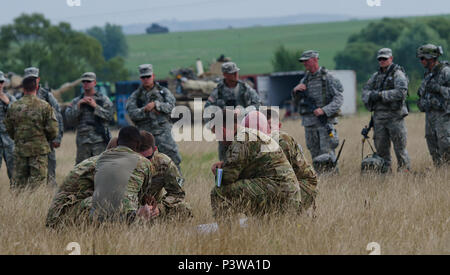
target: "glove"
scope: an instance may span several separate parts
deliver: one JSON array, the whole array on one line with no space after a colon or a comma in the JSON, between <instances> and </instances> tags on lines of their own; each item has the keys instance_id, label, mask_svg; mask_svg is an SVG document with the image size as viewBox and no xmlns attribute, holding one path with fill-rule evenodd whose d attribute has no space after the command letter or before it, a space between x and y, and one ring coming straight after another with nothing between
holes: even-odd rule
<instances>
[{"instance_id":1,"label":"glove","mask_svg":"<svg viewBox=\"0 0 450 275\"><path fill-rule=\"evenodd\" d=\"M435 81L432 81L428 82L426 86L426 90L430 92L431 93L440 93L440 90L441 86Z\"/></svg>"},{"instance_id":2,"label":"glove","mask_svg":"<svg viewBox=\"0 0 450 275\"><path fill-rule=\"evenodd\" d=\"M374 91L370 94L370 97L369 98L372 103L374 103L381 100L382 99L381 94L380 92Z\"/></svg>"}]
</instances>

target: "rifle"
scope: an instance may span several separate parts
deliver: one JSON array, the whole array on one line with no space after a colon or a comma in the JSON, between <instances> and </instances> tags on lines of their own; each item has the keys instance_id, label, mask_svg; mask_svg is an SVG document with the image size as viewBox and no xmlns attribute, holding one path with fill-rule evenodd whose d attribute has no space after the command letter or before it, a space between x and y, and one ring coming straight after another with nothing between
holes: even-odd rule
<instances>
[{"instance_id":1,"label":"rifle","mask_svg":"<svg viewBox=\"0 0 450 275\"><path fill-rule=\"evenodd\" d=\"M305 109L307 110L307 113L312 113L318 108L314 100L310 97L309 96L307 91L302 91L304 92L295 92L298 97L299 101L299 105L300 105ZM322 114L324 115L317 116L317 117L322 125L326 128L327 132L327 133L330 137L334 137L333 130L331 126L328 122L328 118L326 114Z\"/></svg>"},{"instance_id":2,"label":"rifle","mask_svg":"<svg viewBox=\"0 0 450 275\"><path fill-rule=\"evenodd\" d=\"M361 154L363 160L364 155L363 157L364 147L365 141L369 139L370 138L368 135L368 134L373 127L374 125L373 115L372 115L368 127L367 125L362 129L361 134L363 136L362 143L362 152ZM369 140L368 143L373 153L375 153L375 151L372 146Z\"/></svg>"}]
</instances>

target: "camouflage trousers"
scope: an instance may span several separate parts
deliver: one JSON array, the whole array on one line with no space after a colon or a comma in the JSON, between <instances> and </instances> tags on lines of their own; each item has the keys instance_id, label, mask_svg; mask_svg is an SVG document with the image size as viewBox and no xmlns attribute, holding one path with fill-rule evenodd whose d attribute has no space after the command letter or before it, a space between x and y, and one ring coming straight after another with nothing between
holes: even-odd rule
<instances>
[{"instance_id":1,"label":"camouflage trousers","mask_svg":"<svg viewBox=\"0 0 450 275\"><path fill-rule=\"evenodd\" d=\"M334 150L339 144L339 138L337 132L332 124L330 124L333 130L334 137L330 137L327 130L324 126L320 124L321 125L317 125L305 127L305 135L306 143L307 147L310 152L313 159L318 156L324 154L328 154L335 155Z\"/></svg>"},{"instance_id":2,"label":"camouflage trousers","mask_svg":"<svg viewBox=\"0 0 450 275\"><path fill-rule=\"evenodd\" d=\"M53 200L49 209L46 219L46 227L55 227L62 224L74 224L78 221L82 221L88 218L89 211L91 204L92 192L82 193L77 194L61 192L62 193L57 194Z\"/></svg>"},{"instance_id":3,"label":"camouflage trousers","mask_svg":"<svg viewBox=\"0 0 450 275\"><path fill-rule=\"evenodd\" d=\"M426 122L425 135L429 151L432 157L435 166L439 166L443 164L450 164L450 114L445 114L442 112L427 112L426 115Z\"/></svg>"},{"instance_id":4,"label":"camouflage trousers","mask_svg":"<svg viewBox=\"0 0 450 275\"><path fill-rule=\"evenodd\" d=\"M179 169L179 165L181 162L181 157L178 150L178 146L174 140L171 131L165 131L159 134L153 134L155 138L155 143L158 148L159 152L163 153L170 157Z\"/></svg>"},{"instance_id":5,"label":"camouflage trousers","mask_svg":"<svg viewBox=\"0 0 450 275\"><path fill-rule=\"evenodd\" d=\"M48 161L48 155L46 154L36 156L26 157L19 156L18 154L14 154L15 171L14 172L14 188L23 188L27 187L34 188L47 183Z\"/></svg>"},{"instance_id":6,"label":"camouflage trousers","mask_svg":"<svg viewBox=\"0 0 450 275\"><path fill-rule=\"evenodd\" d=\"M100 143L88 144L90 143L81 144L77 146L77 150L76 163L77 164L90 157L98 155L105 151L107 145L105 143L101 142Z\"/></svg>"},{"instance_id":7,"label":"camouflage trousers","mask_svg":"<svg viewBox=\"0 0 450 275\"><path fill-rule=\"evenodd\" d=\"M391 156L390 151L392 142L397 159L398 165L398 172L402 169L410 169L410 159L408 153L406 149L407 141L407 130L405 126L404 119L394 120L395 121L387 120L376 120L375 118L374 123L374 136L373 136L375 148L376 148L377 154L385 160L387 166L390 170L391 162Z\"/></svg>"},{"instance_id":8,"label":"camouflage trousers","mask_svg":"<svg viewBox=\"0 0 450 275\"><path fill-rule=\"evenodd\" d=\"M12 186L13 184L14 162L14 142L5 134L0 137L0 142L3 142L0 146L0 169L2 165L2 157L5 161L7 170L7 174L10 181L10 185Z\"/></svg>"},{"instance_id":9,"label":"camouflage trousers","mask_svg":"<svg viewBox=\"0 0 450 275\"><path fill-rule=\"evenodd\" d=\"M211 192L211 205L214 217L217 218L224 216L241 213L249 215L261 215L273 212L284 212L290 210L301 212L301 201L300 192L293 194L286 194L279 191L276 183L267 179L259 178L261 179L247 179L239 180L231 184L219 187L215 186Z\"/></svg>"},{"instance_id":10,"label":"camouflage trousers","mask_svg":"<svg viewBox=\"0 0 450 275\"><path fill-rule=\"evenodd\" d=\"M303 211L304 210L306 210L312 206L315 205L315 200L317 196L318 192L315 185L310 184L304 180L299 180L299 184L301 196L301 202Z\"/></svg>"},{"instance_id":11,"label":"camouflage trousers","mask_svg":"<svg viewBox=\"0 0 450 275\"><path fill-rule=\"evenodd\" d=\"M55 187L57 186L56 181L56 153L54 148L51 143L50 146L51 151L48 155L48 164L47 183L50 185Z\"/></svg>"}]
</instances>

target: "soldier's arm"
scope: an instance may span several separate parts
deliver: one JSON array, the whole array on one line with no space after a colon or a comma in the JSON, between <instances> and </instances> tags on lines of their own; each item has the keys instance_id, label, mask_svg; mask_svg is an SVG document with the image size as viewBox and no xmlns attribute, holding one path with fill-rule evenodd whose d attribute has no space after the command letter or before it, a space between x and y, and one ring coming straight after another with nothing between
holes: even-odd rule
<instances>
[{"instance_id":1,"label":"soldier's arm","mask_svg":"<svg viewBox=\"0 0 450 275\"><path fill-rule=\"evenodd\" d=\"M52 93L49 92L48 95L49 103L52 107L55 113L58 123L58 133L57 137L52 141L54 142L61 143L64 131L63 118L61 112L61 110L59 104L55 98Z\"/></svg>"},{"instance_id":2,"label":"soldier's arm","mask_svg":"<svg viewBox=\"0 0 450 275\"><path fill-rule=\"evenodd\" d=\"M332 94L334 95L330 103L322 108L324 112L328 117L332 116L337 113L340 108L342 107L343 103L343 88L341 83L338 79L331 76L328 81L329 81L329 85L328 86L331 91Z\"/></svg>"},{"instance_id":3,"label":"soldier's arm","mask_svg":"<svg viewBox=\"0 0 450 275\"><path fill-rule=\"evenodd\" d=\"M12 95L8 94L9 99L9 103L7 107L9 108L13 103L17 101L17 99Z\"/></svg>"},{"instance_id":4,"label":"soldier's arm","mask_svg":"<svg viewBox=\"0 0 450 275\"><path fill-rule=\"evenodd\" d=\"M382 101L387 103L390 102L396 102L405 100L408 90L408 80L406 76L401 70L397 70L394 75L394 89L381 91L382 99Z\"/></svg>"},{"instance_id":5,"label":"soldier's arm","mask_svg":"<svg viewBox=\"0 0 450 275\"><path fill-rule=\"evenodd\" d=\"M246 144L242 142L233 142L228 149L226 153L225 161L223 167L222 185L226 185L231 184L238 180L239 176L244 168L247 164L249 158L248 156L248 152Z\"/></svg>"},{"instance_id":6,"label":"soldier's arm","mask_svg":"<svg viewBox=\"0 0 450 275\"><path fill-rule=\"evenodd\" d=\"M78 101L81 99L77 97L78 98L73 99L70 105L65 109L65 113L66 119L69 125L76 126L78 123L78 119L81 113L79 108L78 105Z\"/></svg>"},{"instance_id":7,"label":"soldier's arm","mask_svg":"<svg viewBox=\"0 0 450 275\"><path fill-rule=\"evenodd\" d=\"M15 140L14 139L15 127L14 129L15 124L12 118L12 112L13 112L10 107L7 111L6 115L4 119L4 122L6 130L11 139Z\"/></svg>"},{"instance_id":8,"label":"soldier's arm","mask_svg":"<svg viewBox=\"0 0 450 275\"><path fill-rule=\"evenodd\" d=\"M154 167L152 165L149 160L145 159L146 158L141 158L140 162L138 165L139 169L144 175L144 180L142 184L138 194L139 202L142 206L146 204L146 200L149 195L151 195L151 189L152 177L155 173Z\"/></svg>"},{"instance_id":9,"label":"soldier's arm","mask_svg":"<svg viewBox=\"0 0 450 275\"><path fill-rule=\"evenodd\" d=\"M140 108L137 105L137 99L139 92L139 90L134 91L127 100L126 106L126 110L129 115L132 121L137 122L135 121L140 121L148 118L149 114L146 112L144 110L145 105Z\"/></svg>"},{"instance_id":10,"label":"soldier's arm","mask_svg":"<svg viewBox=\"0 0 450 275\"><path fill-rule=\"evenodd\" d=\"M54 140L57 136L58 132L58 124L57 119L55 113L53 109L50 105L47 105L45 112L44 130L47 140L50 141Z\"/></svg>"},{"instance_id":11,"label":"soldier's arm","mask_svg":"<svg viewBox=\"0 0 450 275\"><path fill-rule=\"evenodd\" d=\"M368 110L369 108L370 110L369 101L370 95L373 91L374 93L374 86L376 73L372 75L367 82L363 87L362 92L362 101Z\"/></svg>"},{"instance_id":12,"label":"soldier's arm","mask_svg":"<svg viewBox=\"0 0 450 275\"><path fill-rule=\"evenodd\" d=\"M450 100L450 66L446 66L442 71L442 75L439 79L438 85L439 84L440 86L440 93L444 99L445 100Z\"/></svg>"},{"instance_id":13,"label":"soldier's arm","mask_svg":"<svg viewBox=\"0 0 450 275\"><path fill-rule=\"evenodd\" d=\"M204 110L205 109L210 106L216 106L217 104L218 94L218 90L219 89L215 88L210 95L207 100L204 106Z\"/></svg>"},{"instance_id":14,"label":"soldier's arm","mask_svg":"<svg viewBox=\"0 0 450 275\"><path fill-rule=\"evenodd\" d=\"M422 82L419 88L417 93L419 98L418 97L417 105L420 111L422 112L426 112L427 106L425 106L426 104L425 99L423 98L425 94L425 81L422 81Z\"/></svg>"},{"instance_id":15,"label":"soldier's arm","mask_svg":"<svg viewBox=\"0 0 450 275\"><path fill-rule=\"evenodd\" d=\"M101 105L97 104L94 111L94 115L98 117L99 117L106 122L109 122L113 120L114 116L114 108L113 104L109 98L105 96L103 96L103 106L99 106Z\"/></svg>"},{"instance_id":16,"label":"soldier's arm","mask_svg":"<svg viewBox=\"0 0 450 275\"><path fill-rule=\"evenodd\" d=\"M247 92L249 93L250 101L250 105L255 107L258 110L262 103L259 95L254 89L247 84L245 84L247 87Z\"/></svg>"},{"instance_id":17,"label":"soldier's arm","mask_svg":"<svg viewBox=\"0 0 450 275\"><path fill-rule=\"evenodd\" d=\"M164 102L161 102L157 100L155 102L155 107L158 112L161 112L167 114L171 114L172 111L175 106L176 100L172 93L168 89L164 88L163 87L164 92L163 96L164 100Z\"/></svg>"},{"instance_id":18,"label":"soldier's arm","mask_svg":"<svg viewBox=\"0 0 450 275\"><path fill-rule=\"evenodd\" d=\"M166 192L161 202L158 203L158 207L161 212L161 216L168 212L172 209L176 209L180 205L185 203L185 192L182 186L183 186L184 180L180 174L178 169L175 164L171 161L168 166L166 170L164 175L165 181L164 188Z\"/></svg>"}]
</instances>

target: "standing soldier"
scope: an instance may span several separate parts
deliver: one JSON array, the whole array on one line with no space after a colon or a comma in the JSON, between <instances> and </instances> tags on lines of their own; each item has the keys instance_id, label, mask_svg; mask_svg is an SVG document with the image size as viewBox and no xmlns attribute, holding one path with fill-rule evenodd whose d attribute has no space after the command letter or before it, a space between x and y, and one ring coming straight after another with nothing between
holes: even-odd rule
<instances>
[{"instance_id":1,"label":"standing soldier","mask_svg":"<svg viewBox=\"0 0 450 275\"><path fill-rule=\"evenodd\" d=\"M390 171L391 161L390 149L392 141L398 164L398 171L409 171L410 167L410 160L406 149L407 139L407 130L405 126L404 119L408 114L408 110L405 103L405 100L408 93L408 80L402 67L393 63L393 58L391 49L387 48L383 48L378 51L377 59L379 63L379 70L374 73L363 88L362 95L362 100L369 111L373 112L374 138L375 147L379 156L384 159L386 171Z\"/></svg>"},{"instance_id":2,"label":"standing soldier","mask_svg":"<svg viewBox=\"0 0 450 275\"><path fill-rule=\"evenodd\" d=\"M297 86L293 90L294 101L298 104L299 111L302 116L302 124L305 128L305 133L306 143L312 157L314 167L317 172L326 172L331 171L335 167L329 167L328 163L335 163L336 159L334 150L339 144L338 136L334 126L337 122L337 117L343 102L343 88L340 81L332 76L325 67L319 67L318 61L319 55L317 51L312 50L304 51L299 59L305 67L307 71L305 75Z\"/></svg>"},{"instance_id":3,"label":"standing soldier","mask_svg":"<svg viewBox=\"0 0 450 275\"><path fill-rule=\"evenodd\" d=\"M450 66L449 61L439 62L438 57L443 54L442 47L428 44L418 48L417 52L417 56L425 69L427 69L424 79L418 91L419 98L418 102L418 106L421 111L426 113L426 126L425 133L427 144L435 166L439 166L450 163Z\"/></svg>"},{"instance_id":4,"label":"standing soldier","mask_svg":"<svg viewBox=\"0 0 450 275\"><path fill-rule=\"evenodd\" d=\"M155 76L153 72L153 68L151 64L144 64L139 66L139 70L141 82L140 87L135 91L131 95L127 101L126 109L131 119L139 129L147 131L153 134L156 145L160 151L170 157L178 167L181 161L180 155L178 151L178 147L171 134L172 126L170 115L175 105L176 100L171 91L154 81Z\"/></svg>"},{"instance_id":5,"label":"standing soldier","mask_svg":"<svg viewBox=\"0 0 450 275\"><path fill-rule=\"evenodd\" d=\"M13 184L13 178L14 164L13 160L14 144L13 140L8 135L3 121L5 117L8 110L12 103L16 101L15 97L9 94L4 92L4 83L6 79L3 73L0 70L0 144L0 149L1 153L0 158L0 168L2 161L2 156L4 159L6 164L8 177L9 177L11 187Z\"/></svg>"},{"instance_id":6,"label":"standing soldier","mask_svg":"<svg viewBox=\"0 0 450 275\"><path fill-rule=\"evenodd\" d=\"M246 108L253 105L257 110L261 104L260 98L256 91L247 84L240 80L239 79L239 69L235 63L231 62L222 63L222 71L224 79L220 81L216 89L215 88L205 104L204 109L210 106L217 106L223 110L227 106L235 107L240 106ZM226 149L225 142L219 141L218 148L219 156L219 160L223 161L225 156Z\"/></svg>"},{"instance_id":7,"label":"standing soldier","mask_svg":"<svg viewBox=\"0 0 450 275\"><path fill-rule=\"evenodd\" d=\"M15 146L14 161L15 165L14 182L14 187L23 188L28 186L32 188L47 182L48 164L48 154L50 150L49 142L53 140L57 137L58 128L57 119L51 106L46 102L38 98L36 95L39 85L38 69L34 68L28 68L23 81L24 97L12 104L8 111L4 121L8 134L15 142Z\"/></svg>"},{"instance_id":8,"label":"standing soldier","mask_svg":"<svg viewBox=\"0 0 450 275\"><path fill-rule=\"evenodd\" d=\"M53 140L49 144L51 151L48 156L48 171L47 180L50 185L56 186L56 157L55 148L59 148L62 140L64 130L63 119L60 107L57 101L51 92L39 85L37 93L37 97L45 101L50 104L53 109L57 119L58 123L58 136ZM30 71L37 71L39 74L39 69L37 68L32 67L25 69L24 79ZM24 95L21 93L17 98L18 100Z\"/></svg>"},{"instance_id":9,"label":"standing soldier","mask_svg":"<svg viewBox=\"0 0 450 275\"><path fill-rule=\"evenodd\" d=\"M103 152L110 139L110 133L107 124L113 120L113 105L110 99L106 96L95 90L96 82L96 74L92 72L87 72L82 75L82 79L84 94L77 97L72 100L71 105L67 108L65 112L68 123L76 127L77 134L76 139L77 149L76 164L88 158L99 154Z\"/></svg>"}]
</instances>

